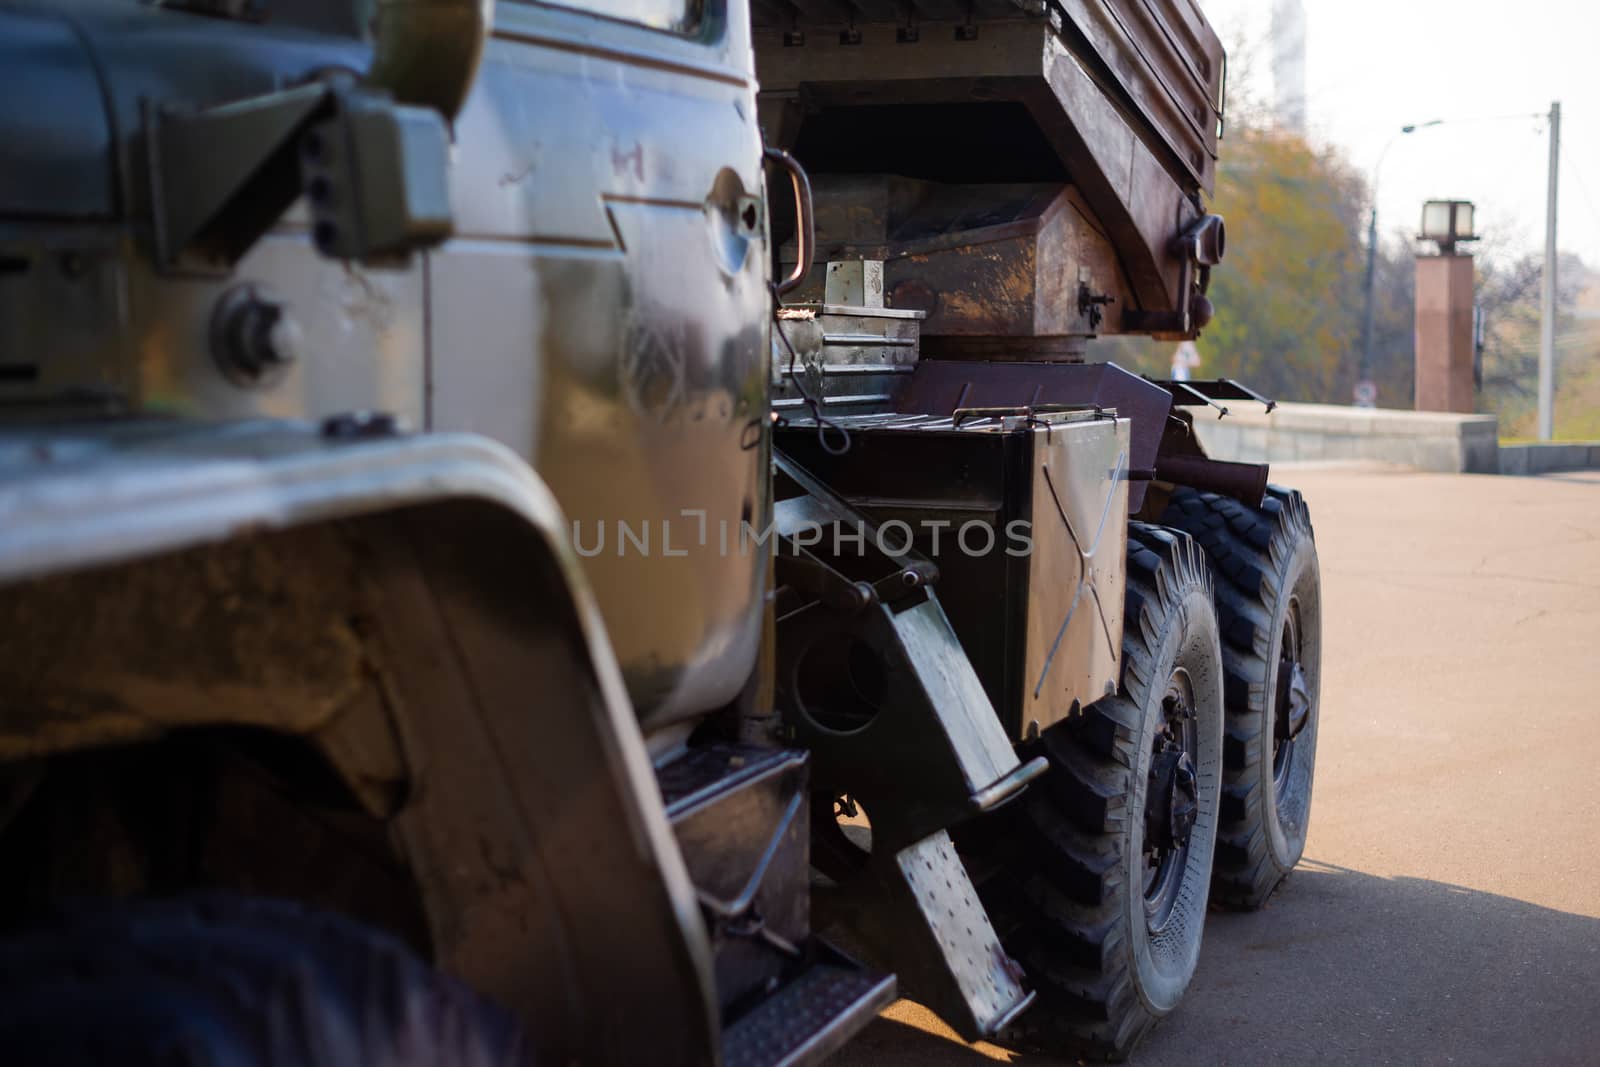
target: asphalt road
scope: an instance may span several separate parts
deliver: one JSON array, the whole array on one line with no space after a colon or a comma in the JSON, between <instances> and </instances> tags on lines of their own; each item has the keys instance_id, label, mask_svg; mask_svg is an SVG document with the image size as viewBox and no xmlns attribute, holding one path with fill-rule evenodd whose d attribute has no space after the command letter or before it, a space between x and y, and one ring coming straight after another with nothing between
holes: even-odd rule
<instances>
[{"instance_id":1,"label":"asphalt road","mask_svg":"<svg viewBox=\"0 0 1600 1067\"><path fill-rule=\"evenodd\" d=\"M1432 475L1383 470L1279 469L1275 478L1304 489L1311 506L1322 568L1326 638L1317 778L1306 858L1260 913L1210 915L1198 972L1183 1004L1134 1054L1136 1067L1172 1064L1338 1063L1343 1064L1600 1064L1600 472L1529 479ZM1061 1061L961 1043L922 1007L902 1000L834 1061L837 1067L976 1064L994 1060L1040 1065Z\"/></svg>"}]
</instances>

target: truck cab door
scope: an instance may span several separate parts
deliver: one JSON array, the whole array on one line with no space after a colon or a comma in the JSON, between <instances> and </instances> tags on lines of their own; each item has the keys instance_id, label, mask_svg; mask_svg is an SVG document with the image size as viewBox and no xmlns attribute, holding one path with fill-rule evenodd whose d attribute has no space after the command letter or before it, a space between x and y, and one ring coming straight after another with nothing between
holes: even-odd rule
<instances>
[{"instance_id":1,"label":"truck cab door","mask_svg":"<svg viewBox=\"0 0 1600 1067\"><path fill-rule=\"evenodd\" d=\"M458 236L428 259L429 424L433 429L475 431L498 439L532 462L566 511L637 710L648 728L732 701L753 668L759 641L767 549L740 532L765 528L770 259L747 7L713 0L575 0L568 6L502 2L477 88L457 124L458 156L454 192Z\"/></svg>"}]
</instances>

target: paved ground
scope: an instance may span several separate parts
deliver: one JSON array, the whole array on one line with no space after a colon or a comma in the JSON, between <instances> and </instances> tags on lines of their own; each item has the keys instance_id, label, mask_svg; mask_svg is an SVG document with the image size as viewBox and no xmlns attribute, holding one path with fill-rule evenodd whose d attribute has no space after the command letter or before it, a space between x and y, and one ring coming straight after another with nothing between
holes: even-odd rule
<instances>
[{"instance_id":1,"label":"paved ground","mask_svg":"<svg viewBox=\"0 0 1600 1067\"><path fill-rule=\"evenodd\" d=\"M1276 477L1304 489L1311 503L1323 573L1326 646L1318 774L1306 860L1260 914L1210 916L1200 968L1185 1001L1133 1057L1137 1067L1184 1063L1600 1063L1600 473L1528 479L1414 474L1380 470L1284 469ZM836 1060L838 1067L963 1064L1012 1058L999 1048L963 1045L919 1006L903 1001ZM1016 1062L1043 1066L1049 1059L1020 1056Z\"/></svg>"}]
</instances>

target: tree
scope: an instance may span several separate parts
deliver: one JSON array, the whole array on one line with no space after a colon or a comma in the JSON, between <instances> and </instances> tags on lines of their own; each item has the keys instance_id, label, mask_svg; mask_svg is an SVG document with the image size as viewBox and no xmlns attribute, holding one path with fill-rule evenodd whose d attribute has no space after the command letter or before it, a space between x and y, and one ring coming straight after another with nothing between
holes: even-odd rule
<instances>
[{"instance_id":1,"label":"tree","mask_svg":"<svg viewBox=\"0 0 1600 1067\"><path fill-rule=\"evenodd\" d=\"M1383 407L1405 409L1413 407L1415 394L1415 238L1404 228L1393 231L1387 244L1380 240L1375 271L1375 303L1372 378L1377 388L1377 404ZM1351 394L1334 397L1335 402L1348 404ZM1363 315L1365 296L1363 292L1361 308Z\"/></svg>"},{"instance_id":2,"label":"tree","mask_svg":"<svg viewBox=\"0 0 1600 1067\"><path fill-rule=\"evenodd\" d=\"M1500 415L1502 436L1531 436L1536 428L1537 382L1541 319L1542 253L1515 255L1498 246L1489 246L1477 259L1476 305L1484 318L1481 393L1483 407ZM1574 431L1594 424L1593 410L1600 397L1600 343L1572 316L1583 290L1593 284L1593 277L1579 257L1564 253L1558 260L1557 321L1555 381L1559 430ZM1583 420L1573 424L1574 415Z\"/></svg>"},{"instance_id":3,"label":"tree","mask_svg":"<svg viewBox=\"0 0 1600 1067\"><path fill-rule=\"evenodd\" d=\"M1199 344L1208 373L1240 378L1259 390L1283 399L1324 401L1347 395L1354 376L1349 360L1360 341L1363 256L1359 235L1364 188L1358 176L1332 152L1315 150L1299 137L1274 131L1236 128L1218 175L1214 209L1228 220L1229 250L1224 266L1215 273L1210 294L1218 313Z\"/></svg>"},{"instance_id":4,"label":"tree","mask_svg":"<svg viewBox=\"0 0 1600 1067\"><path fill-rule=\"evenodd\" d=\"M1363 176L1336 149L1316 147L1300 136L1272 127L1270 111L1255 90L1261 80L1249 76L1262 51L1247 38L1230 48L1228 123L1211 210L1226 217L1229 253L1213 274L1210 293L1217 315L1200 340L1201 377L1233 377L1277 399L1349 403L1358 370L1365 298L1365 226L1370 194ZM1401 238L1399 255L1378 255L1374 370L1382 403L1409 407L1413 393L1413 272L1408 239ZM1172 347L1122 339L1102 346L1096 355L1155 376L1166 376Z\"/></svg>"}]
</instances>

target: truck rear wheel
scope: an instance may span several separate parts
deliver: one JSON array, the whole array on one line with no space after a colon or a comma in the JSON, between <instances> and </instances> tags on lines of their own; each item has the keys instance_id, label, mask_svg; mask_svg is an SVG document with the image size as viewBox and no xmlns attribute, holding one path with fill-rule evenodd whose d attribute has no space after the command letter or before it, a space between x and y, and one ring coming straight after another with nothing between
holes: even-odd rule
<instances>
[{"instance_id":1,"label":"truck rear wheel","mask_svg":"<svg viewBox=\"0 0 1600 1067\"><path fill-rule=\"evenodd\" d=\"M1130 527L1122 680L1118 691L1044 732L1029 748L1049 758L1050 770L1016 803L963 830L964 853L1008 953L1021 962L1039 993L1039 1002L1020 1017L1006 1039L1060 1053L1117 1059L1127 1056L1150 1027L1176 1007L1194 972L1200 950L1219 804L1223 715L1219 640L1209 578L1201 551L1185 534L1137 523Z\"/></svg>"},{"instance_id":2,"label":"truck rear wheel","mask_svg":"<svg viewBox=\"0 0 1600 1067\"><path fill-rule=\"evenodd\" d=\"M1302 857L1308 826L1317 742L1321 639L1318 560L1307 507L1299 491L1272 486L1258 509L1229 498L1183 487L1176 490L1161 521L1189 532L1205 550L1213 571L1221 632L1227 712L1223 797L1212 898L1230 907L1258 908Z\"/></svg>"},{"instance_id":3,"label":"truck rear wheel","mask_svg":"<svg viewBox=\"0 0 1600 1067\"><path fill-rule=\"evenodd\" d=\"M457 982L423 965L399 940L343 918L312 912L290 903L218 894L133 903L115 903L72 917L57 927L35 929L0 942L0 1042L6 1064L31 1067L116 1063L130 1067L340 1067L352 1063L394 1067L504 1067L531 1063L516 1021Z\"/></svg>"}]
</instances>

